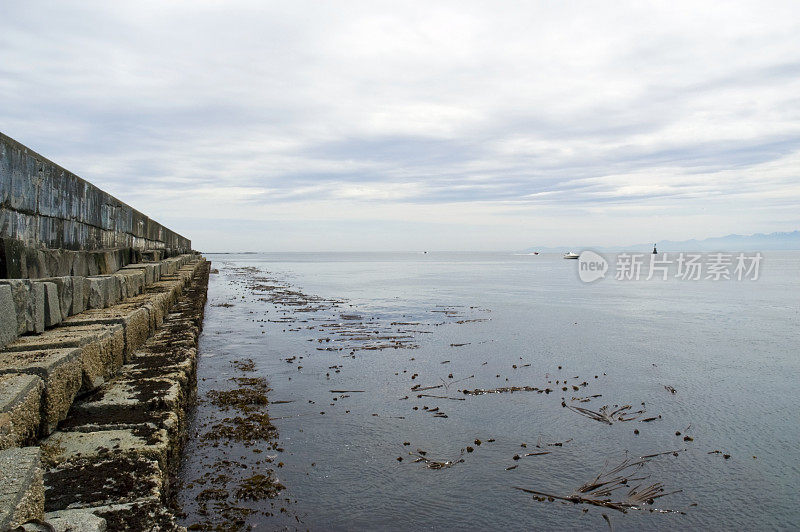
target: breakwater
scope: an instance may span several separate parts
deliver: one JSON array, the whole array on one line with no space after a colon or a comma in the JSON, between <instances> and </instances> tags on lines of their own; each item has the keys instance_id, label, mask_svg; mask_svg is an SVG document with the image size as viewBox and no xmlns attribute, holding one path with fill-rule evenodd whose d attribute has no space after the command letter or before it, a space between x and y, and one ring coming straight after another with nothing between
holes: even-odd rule
<instances>
[{"instance_id":1,"label":"breakwater","mask_svg":"<svg viewBox=\"0 0 800 532\"><path fill-rule=\"evenodd\" d=\"M184 438L186 413L195 398L197 341L202 325L210 263L191 250L191 241L155 222L138 211L0 133L0 531L13 528L31 520L45 521L56 530L174 529L171 480L179 464Z\"/></svg>"}]
</instances>

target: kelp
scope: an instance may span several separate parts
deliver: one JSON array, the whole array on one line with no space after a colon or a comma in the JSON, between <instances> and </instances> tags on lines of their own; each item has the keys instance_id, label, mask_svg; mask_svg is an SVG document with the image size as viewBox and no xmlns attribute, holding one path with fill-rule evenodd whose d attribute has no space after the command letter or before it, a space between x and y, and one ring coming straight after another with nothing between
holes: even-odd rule
<instances>
[{"instance_id":1,"label":"kelp","mask_svg":"<svg viewBox=\"0 0 800 532\"><path fill-rule=\"evenodd\" d=\"M620 407L614 406L615 410L608 412L611 406L605 405L597 411L592 410L582 407L564 404L565 407L581 415L612 426L614 422L622 422L631 421L637 419L647 411L643 409L633 412L631 411L632 405L625 405Z\"/></svg>"},{"instance_id":2,"label":"kelp","mask_svg":"<svg viewBox=\"0 0 800 532\"><path fill-rule=\"evenodd\" d=\"M615 510L626 514L630 510L643 510L661 513L684 513L677 510L651 508L656 500L666 496L681 492L682 490L667 491L661 482L649 482L650 475L641 475L642 469L654 458L668 454L677 455L678 451L667 451L635 458L627 458L617 465L607 470L607 463L595 477L577 488L570 495L560 495L517 486L512 488L532 495L535 500L552 502L556 500L570 503L591 505Z\"/></svg>"}]
</instances>

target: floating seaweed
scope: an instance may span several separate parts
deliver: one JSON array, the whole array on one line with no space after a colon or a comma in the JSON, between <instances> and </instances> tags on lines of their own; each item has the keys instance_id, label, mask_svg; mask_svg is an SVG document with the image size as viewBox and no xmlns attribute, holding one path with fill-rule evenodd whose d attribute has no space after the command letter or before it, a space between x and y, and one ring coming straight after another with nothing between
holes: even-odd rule
<instances>
[{"instance_id":1,"label":"floating seaweed","mask_svg":"<svg viewBox=\"0 0 800 532\"><path fill-rule=\"evenodd\" d=\"M646 412L644 409L635 412L631 412L632 406L628 405L621 406L610 412L609 413L610 405L605 405L596 411L581 407L570 405L563 405L571 410L586 417L612 426L614 422L620 422L631 421L636 419Z\"/></svg>"},{"instance_id":2,"label":"floating seaweed","mask_svg":"<svg viewBox=\"0 0 800 532\"><path fill-rule=\"evenodd\" d=\"M274 476L274 472L270 470L265 474L257 474L243 480L236 491L236 497L240 500L251 500L255 501L262 500L267 498L271 499L276 497L281 490L285 488Z\"/></svg>"},{"instance_id":3,"label":"floating seaweed","mask_svg":"<svg viewBox=\"0 0 800 532\"><path fill-rule=\"evenodd\" d=\"M503 387L491 389L477 389L471 390L465 389L460 391L466 395L473 395L475 396L487 394L510 393L518 392L522 391L527 392L540 392L544 391L549 393L553 390L548 389L542 390L536 387L528 386L512 386L510 387Z\"/></svg>"},{"instance_id":4,"label":"floating seaweed","mask_svg":"<svg viewBox=\"0 0 800 532\"><path fill-rule=\"evenodd\" d=\"M246 372L250 372L255 371L255 362L251 359L247 359L243 360L235 360L231 362L232 366L240 371Z\"/></svg>"},{"instance_id":5,"label":"floating seaweed","mask_svg":"<svg viewBox=\"0 0 800 532\"><path fill-rule=\"evenodd\" d=\"M570 438L562 442L543 442L541 436L539 436L536 446L538 448L548 447L549 446L560 447L574 440Z\"/></svg>"},{"instance_id":6,"label":"floating seaweed","mask_svg":"<svg viewBox=\"0 0 800 532\"><path fill-rule=\"evenodd\" d=\"M414 461L414 463L424 463L427 468L436 470L449 468L458 463L465 462L463 457L465 450L462 448L458 458L450 460L435 460L427 457L427 452L419 449L417 449L417 453L409 452L409 455L418 457Z\"/></svg>"},{"instance_id":7,"label":"floating seaweed","mask_svg":"<svg viewBox=\"0 0 800 532\"><path fill-rule=\"evenodd\" d=\"M627 458L616 466L606 471L604 467L597 476L577 488L570 495L561 495L515 486L513 488L533 495L536 501L552 501L556 500L578 504L585 504L612 509L625 513L631 510L644 510L661 513L685 513L675 510L651 508L656 499L681 492L683 490L666 491L662 483L658 482L648 484L649 475L636 476L653 458L666 454L676 454L681 451L669 451L640 457L637 459Z\"/></svg>"},{"instance_id":8,"label":"floating seaweed","mask_svg":"<svg viewBox=\"0 0 800 532\"><path fill-rule=\"evenodd\" d=\"M435 398L453 400L460 401L464 401L467 399L457 397L441 396L437 395L425 394L419 394L418 393L417 398L422 398L424 397Z\"/></svg>"}]
</instances>

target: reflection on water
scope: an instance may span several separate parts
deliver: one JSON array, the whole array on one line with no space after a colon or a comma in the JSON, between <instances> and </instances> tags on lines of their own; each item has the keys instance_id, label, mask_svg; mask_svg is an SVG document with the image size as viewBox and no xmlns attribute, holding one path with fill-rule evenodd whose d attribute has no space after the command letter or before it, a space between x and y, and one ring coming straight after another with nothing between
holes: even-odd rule
<instances>
[{"instance_id":1,"label":"reflection on water","mask_svg":"<svg viewBox=\"0 0 800 532\"><path fill-rule=\"evenodd\" d=\"M320 529L505 528L608 528L604 513L615 528L790 528L800 521L794 500L800 483L800 433L796 411L798 364L796 339L800 315L800 254L765 253L758 282L619 281L579 282L575 262L556 257L479 254L278 254L209 256L220 274L212 275L198 370L199 403L181 477L187 487L180 494L188 525L204 521L197 498L205 488L196 479L225 474L225 493L238 525ZM207 443L209 429L237 417L211 399L244 383L266 391L269 423L277 432L272 439ZM237 500L237 489L255 477L279 489L262 498ZM576 495L611 502L605 506L574 503ZM610 480L605 491L590 484L599 476ZM251 372L240 369L252 359Z\"/></svg>"}]
</instances>

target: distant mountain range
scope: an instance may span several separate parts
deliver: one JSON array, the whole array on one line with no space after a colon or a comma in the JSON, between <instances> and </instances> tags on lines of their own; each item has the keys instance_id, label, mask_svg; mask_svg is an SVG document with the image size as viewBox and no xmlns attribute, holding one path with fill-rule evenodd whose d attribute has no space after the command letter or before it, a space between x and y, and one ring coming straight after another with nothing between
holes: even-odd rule
<instances>
[{"instance_id":1,"label":"distant mountain range","mask_svg":"<svg viewBox=\"0 0 800 532\"><path fill-rule=\"evenodd\" d=\"M709 238L701 240L694 239L682 241L661 240L655 243L659 251L757 251L780 250L800 250L800 230L789 232L776 232L767 234L759 233L751 235L743 235L731 234L726 236ZM628 251L647 252L652 251L653 243L624 246L599 247L595 246L533 247L524 250L527 252L562 253L568 251L579 252L584 249L590 249L607 252Z\"/></svg>"}]
</instances>

